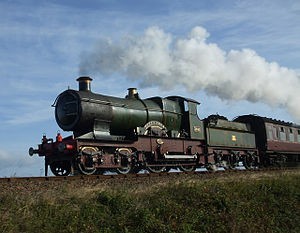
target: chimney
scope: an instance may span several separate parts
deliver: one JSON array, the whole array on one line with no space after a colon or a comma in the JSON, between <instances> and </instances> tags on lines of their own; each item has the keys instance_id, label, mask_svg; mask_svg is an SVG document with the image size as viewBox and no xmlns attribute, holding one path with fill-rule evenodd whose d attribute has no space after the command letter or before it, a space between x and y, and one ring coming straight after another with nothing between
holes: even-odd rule
<instances>
[{"instance_id":1,"label":"chimney","mask_svg":"<svg viewBox=\"0 0 300 233\"><path fill-rule=\"evenodd\" d=\"M126 89L128 90L128 95L125 97L131 99L136 98L134 99L139 99L139 95L137 89L138 88L130 88Z\"/></svg>"},{"instance_id":2,"label":"chimney","mask_svg":"<svg viewBox=\"0 0 300 233\"><path fill-rule=\"evenodd\" d=\"M84 77L80 77L76 80L79 82L79 91L91 91L91 84L92 78L91 78L87 76L82 76Z\"/></svg>"}]
</instances>

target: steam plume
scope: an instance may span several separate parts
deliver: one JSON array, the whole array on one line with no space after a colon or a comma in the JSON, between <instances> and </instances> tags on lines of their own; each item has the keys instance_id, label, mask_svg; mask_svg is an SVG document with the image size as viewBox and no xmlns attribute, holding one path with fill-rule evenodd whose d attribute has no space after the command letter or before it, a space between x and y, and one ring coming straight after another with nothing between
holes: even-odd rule
<instances>
[{"instance_id":1,"label":"steam plume","mask_svg":"<svg viewBox=\"0 0 300 233\"><path fill-rule=\"evenodd\" d=\"M222 99L231 100L247 100L251 102L262 102L275 107L284 107L294 116L296 120L300 121L300 108L297 106L300 101L300 80L295 71L284 67L279 66L276 62L268 62L254 51L250 49L224 51L215 44L206 42L209 34L204 27L195 27L186 38L178 39L174 39L172 35L164 32L163 30L157 27L149 27L141 37L133 37L127 38L117 43L107 40L101 40L93 52L84 54L80 66L80 73L99 73L105 75L109 75L113 73L119 73L133 80L137 80L141 86L156 86L169 89L173 88L177 85L183 86L190 91L196 91L203 90L210 94L215 95Z\"/></svg>"}]
</instances>

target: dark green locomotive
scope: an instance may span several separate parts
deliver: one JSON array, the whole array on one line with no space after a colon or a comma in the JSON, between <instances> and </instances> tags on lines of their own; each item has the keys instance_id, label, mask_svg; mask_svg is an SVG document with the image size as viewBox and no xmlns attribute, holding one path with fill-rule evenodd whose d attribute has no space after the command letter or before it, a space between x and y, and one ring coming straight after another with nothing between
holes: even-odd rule
<instances>
[{"instance_id":1,"label":"dark green locomotive","mask_svg":"<svg viewBox=\"0 0 300 233\"><path fill-rule=\"evenodd\" d=\"M36 153L45 157L45 167L46 175L48 164L55 175L67 175L76 169L85 174L93 174L97 171L115 170L121 173L127 173L145 168L152 172L166 171L173 167L178 167L184 171L190 171L202 166L212 168L219 166L233 167L241 160L250 167L254 158L257 154L254 135L251 131L248 124L239 122L231 122L216 116L211 116L203 120L198 119L197 111L198 101L178 96L170 96L165 98L157 97L141 99L135 88L128 89L128 95L124 98L120 98L93 93L90 88L92 79L88 77L81 77L77 79L79 83L79 90L67 90L61 93L55 101L55 117L58 125L65 131L72 131L73 135L62 139L59 134L55 141L44 136L38 150L30 149L30 155Z\"/></svg>"},{"instance_id":2,"label":"dark green locomotive","mask_svg":"<svg viewBox=\"0 0 300 233\"><path fill-rule=\"evenodd\" d=\"M173 168L179 168L184 171L191 171L198 167L205 167L213 170L218 167L233 168L242 163L247 168L252 168L263 165L268 166L290 163L299 163L300 157L300 126L292 124L252 115L241 116L230 122L224 117L217 115L212 115L202 120L197 115L198 101L178 96L170 96L165 98L157 97L141 99L135 88L128 88L128 95L124 98L120 98L93 93L90 87L92 79L88 77L81 77L77 79L79 83L79 90L66 90L59 95L54 103L55 109L55 117L58 124L64 131L72 131L73 135L62 139L59 133L55 140L49 139L44 135L38 149L30 148L29 155L38 154L45 157L45 172L46 176L48 165L55 175L68 175L76 170L84 174L92 174L96 172L115 171L119 173L137 172L142 169L147 169L151 172L158 172L167 171Z\"/></svg>"},{"instance_id":3,"label":"dark green locomotive","mask_svg":"<svg viewBox=\"0 0 300 233\"><path fill-rule=\"evenodd\" d=\"M87 77L82 77L78 79L79 83L79 91L73 90L66 90L58 96L55 102L55 116L58 124L64 131L73 131L75 137L88 138L94 138L98 139L103 138L118 139L123 136L128 138L134 134L144 134L149 133L149 128L159 128L163 131L170 137L178 137L182 135L188 135L192 138L203 139L204 137L203 122L198 119L197 112L198 101L175 96L165 98L155 97L147 99L141 99L138 94L136 88L128 88L128 95L124 98L120 98L102 95L91 92L90 87L91 78Z\"/></svg>"}]
</instances>

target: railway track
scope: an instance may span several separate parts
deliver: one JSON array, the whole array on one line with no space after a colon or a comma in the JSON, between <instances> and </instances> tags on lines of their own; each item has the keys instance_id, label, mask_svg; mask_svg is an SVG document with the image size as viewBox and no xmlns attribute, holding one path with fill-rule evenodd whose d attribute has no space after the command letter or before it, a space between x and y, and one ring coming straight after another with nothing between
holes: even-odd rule
<instances>
[{"instance_id":1,"label":"railway track","mask_svg":"<svg viewBox=\"0 0 300 233\"><path fill-rule=\"evenodd\" d=\"M241 169L227 170L220 170L212 172L213 171L201 171L185 172L179 171L156 173L147 173L127 174L121 175L123 174L115 174L93 175L86 175L64 176L58 176L36 177L10 177L0 178L0 183L6 182L10 183L19 182L51 182L58 181L56 182L63 181L79 181L77 180L86 181L92 181L123 180L146 179L159 178L163 178L181 176L185 175L188 176L198 176L202 178L206 178L226 175L237 173L256 173L267 172L290 171L300 170L299 167L286 167L282 168L270 168L246 170Z\"/></svg>"}]
</instances>

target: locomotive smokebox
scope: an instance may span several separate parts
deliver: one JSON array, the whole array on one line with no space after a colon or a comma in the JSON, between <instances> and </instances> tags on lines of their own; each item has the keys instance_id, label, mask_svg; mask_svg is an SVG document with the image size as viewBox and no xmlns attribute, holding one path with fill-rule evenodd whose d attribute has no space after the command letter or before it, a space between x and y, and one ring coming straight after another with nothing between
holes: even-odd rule
<instances>
[{"instance_id":1,"label":"locomotive smokebox","mask_svg":"<svg viewBox=\"0 0 300 233\"><path fill-rule=\"evenodd\" d=\"M91 82L93 79L87 76L82 76L84 77L79 77L77 80L79 84L79 91L91 91Z\"/></svg>"}]
</instances>

